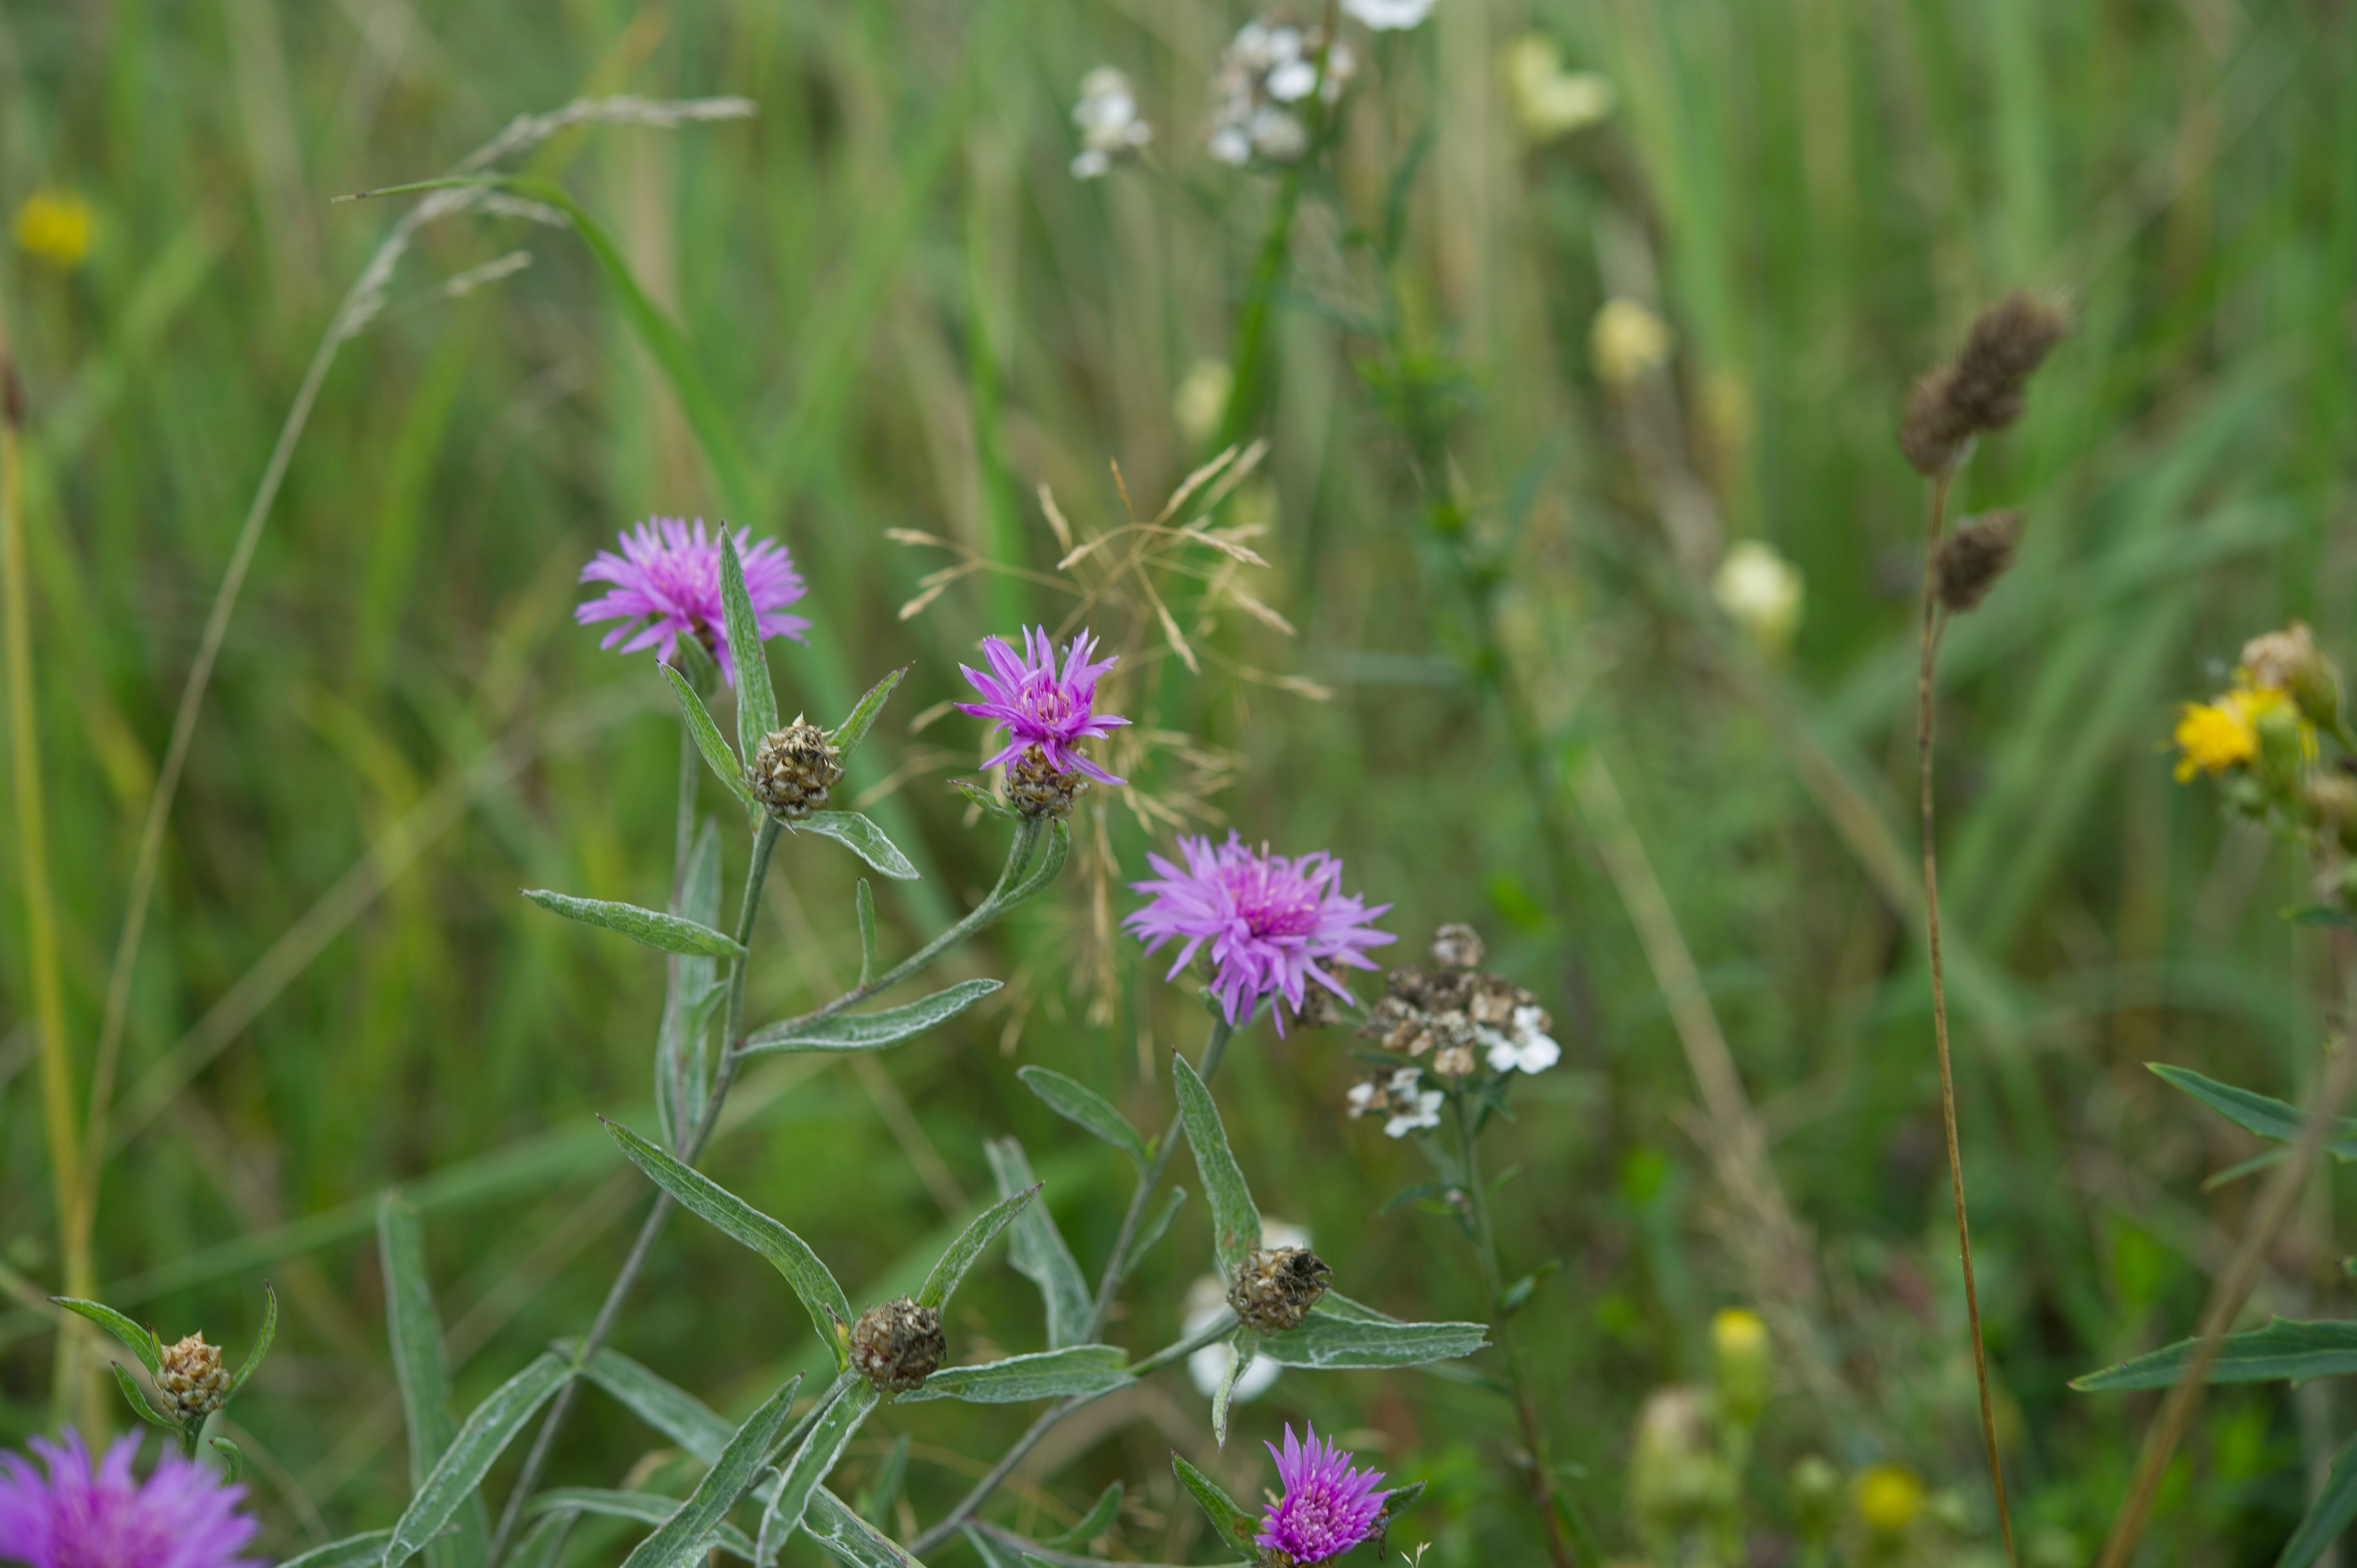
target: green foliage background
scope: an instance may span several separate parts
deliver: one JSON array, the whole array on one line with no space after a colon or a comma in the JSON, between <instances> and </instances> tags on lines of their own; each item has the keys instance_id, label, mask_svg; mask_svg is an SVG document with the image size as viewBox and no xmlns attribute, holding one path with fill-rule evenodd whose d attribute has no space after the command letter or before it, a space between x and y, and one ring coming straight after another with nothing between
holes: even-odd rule
<instances>
[{"instance_id":1,"label":"green foliage background","mask_svg":"<svg viewBox=\"0 0 2357 1568\"><path fill-rule=\"evenodd\" d=\"M2285 925L2304 872L2166 770L2171 703L2212 688L2246 635L2305 616L2345 664L2352 642L2357 17L2308 0L1441 0L1433 22L1372 52L1337 196L1379 223L1388 178L1421 136L1398 264L1388 273L1313 199L1274 327L1269 482L1255 589L1299 629L1227 618L1201 677L1129 642L1162 722L1234 752L1223 820L1284 851L1332 845L1354 886L1395 905L1407 960L1437 921L1467 918L1547 1001L1565 1065L1525 1086L1496 1164L1509 1272L1562 1263L1521 1318L1571 1493L1608 1544L1626 1545L1620 1482L1637 1402L1657 1384L1701 1374L1706 1323L1752 1297L1665 998L1563 777L1604 757L1746 1079L1826 1283L1822 1326L1863 1413L1787 1391L1770 1410L1759 1465L1763 1527L1803 1451L1897 1460L1982 1509L1916 911L1904 897L1912 849L1914 591L1921 495L1890 440L1907 381L1950 349L1972 312L2018 285L2065 292L2079 332L1970 469L1965 504L2029 509L2022 564L1948 643L1941 718L1963 1120L1988 1326L2032 1559L2087 1557L2124 1486L2149 1405L2067 1392L2065 1378L2188 1332L2250 1185L2204 1194L2252 1145L2140 1068L2165 1058L2297 1099L2332 998L2327 934ZM1215 166L1200 150L1211 62L1244 13L1180 2L1080 5L1064 0L839 0L832 5L0 4L0 197L86 195L96 242L61 274L18 252L0 268L27 410L33 646L70 1031L85 1086L124 887L178 689L245 502L334 301L394 219L337 193L432 175L511 118L579 95L743 93L755 118L563 136L531 159L619 236L647 290L679 320L790 545L822 643L773 660L788 710L917 664L854 775L927 873L883 892L887 950L906 951L986 886L1002 848L944 779L973 764L971 725L909 722L960 691L959 660L1020 616L1061 616L1041 582L974 576L897 619L938 556L884 533L913 528L1046 573L1059 553L1032 494L1101 528L1121 515L1108 457L1150 508L1201 455L1178 434L1173 390L1196 359L1232 351L1275 181ZM643 1114L662 969L619 940L554 920L520 886L660 904L669 877L676 727L651 660L602 654L571 622L576 575L624 524L724 509L686 422L576 241L514 220L427 230L382 320L343 351L269 526L205 712L135 989L99 1226L100 1294L238 1353L276 1284L281 1347L236 1412L274 1548L383 1522L406 1490L371 1241L374 1194L399 1181L425 1208L463 1407L592 1311L645 1198L590 1113ZM930 1258L989 1179L982 1141L1024 1138L1083 1265L1101 1256L1126 1197L1113 1151L1070 1137L1013 1076L1038 1061L1071 1072L1158 1126L1167 1061L1200 1029L1191 999L1117 948L1108 995L1070 956L1090 948L1094 886L1080 875L950 965L1016 983L877 1071L802 1060L755 1080L707 1166L789 1220L854 1288L879 1296ZM1341 1116L1348 1036L1240 1040L1220 1095L1265 1207L1310 1228L1352 1295L1416 1317L1479 1316L1447 1220L1384 1201L1424 1173L1408 1147ZM1504 1410L1479 1388L1428 1376L1293 1376L1244 1411L1228 1460L1239 1496L1280 1419L1349 1432L1401 1477L1431 1477L1434 1562L1518 1562L1533 1552ZM1806 574L1806 614L1789 658L1750 651L1679 568L1629 411L1598 386L1587 329L1613 292L1656 288L1699 474L1731 534L1773 541ZM0 1437L50 1420L51 1322L26 1303L58 1287L17 873L21 845L0 839ZM2161 1561L2263 1561L2352 1416L2330 1387L2219 1397L2163 1501ZM737 1416L804 1347L769 1272L709 1230L678 1225L619 1343ZM1122 1476L1171 1522L1130 1525L1140 1555L1183 1552L1166 1453L1202 1447L1203 1405L1182 1381L1025 1474L1019 1518L1068 1522ZM781 858L752 1017L798 1011L857 966L852 862L811 840ZM1541 149L1519 144L1499 84L1499 50L1527 28L1617 85L1605 128ZM1449 441L1488 616L1454 587L1396 426L1369 387L1463 402ZM1137 81L1157 131L1152 169L1080 185L1066 174L1073 84L1110 59ZM898 1430L932 1519L1022 1413L913 1408L871 1426L860 1466ZM2309 1316L2346 1310L2322 1179L2261 1305ZM1115 1328L1158 1344L1208 1256L1199 1203ZM959 1300L966 1347L1037 1348L1036 1305L994 1267ZM566 1440L563 1478L613 1485L649 1439L594 1398ZM1528 697L1544 786L1527 789L1491 692L1500 661ZM1125 875L1166 833L1099 798L1090 822ZM459 299L436 282L522 247L533 264ZM1272 670L1330 689L1317 703L1234 673Z\"/></svg>"}]
</instances>

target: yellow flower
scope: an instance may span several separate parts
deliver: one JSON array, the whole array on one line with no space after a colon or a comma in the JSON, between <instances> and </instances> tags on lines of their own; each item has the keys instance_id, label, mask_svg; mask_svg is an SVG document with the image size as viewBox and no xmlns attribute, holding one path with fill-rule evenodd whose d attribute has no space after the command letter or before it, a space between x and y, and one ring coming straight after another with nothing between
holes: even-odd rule
<instances>
[{"instance_id":1,"label":"yellow flower","mask_svg":"<svg viewBox=\"0 0 2357 1568\"><path fill-rule=\"evenodd\" d=\"M1541 144L1597 124L1612 113L1616 95L1609 81L1592 72L1566 70L1555 45L1542 35L1531 34L1515 40L1504 51L1500 63L1517 123L1530 143Z\"/></svg>"},{"instance_id":2,"label":"yellow flower","mask_svg":"<svg viewBox=\"0 0 2357 1568\"><path fill-rule=\"evenodd\" d=\"M1856 1504L1859 1517L1876 1533L1891 1537L1904 1531L1919 1514L1924 1500L1924 1488L1916 1475L1898 1465L1880 1465L1863 1472L1857 1481Z\"/></svg>"},{"instance_id":3,"label":"yellow flower","mask_svg":"<svg viewBox=\"0 0 2357 1568\"><path fill-rule=\"evenodd\" d=\"M1590 355L1600 380L1617 390L1625 389L1669 360L1674 339L1670 327L1648 307L1633 299L1614 296L1598 313L1591 328Z\"/></svg>"},{"instance_id":4,"label":"yellow flower","mask_svg":"<svg viewBox=\"0 0 2357 1568\"><path fill-rule=\"evenodd\" d=\"M2173 738L2183 753L2174 773L2179 783L2190 780L2197 772L2206 771L2214 779L2234 767L2249 764L2258 757L2258 721L2287 703L2282 692L2238 687L2208 703L2183 703Z\"/></svg>"},{"instance_id":5,"label":"yellow flower","mask_svg":"<svg viewBox=\"0 0 2357 1568\"><path fill-rule=\"evenodd\" d=\"M65 273L79 268L91 246L96 221L90 205L79 196L37 191L24 201L16 213L16 238L24 252Z\"/></svg>"}]
</instances>

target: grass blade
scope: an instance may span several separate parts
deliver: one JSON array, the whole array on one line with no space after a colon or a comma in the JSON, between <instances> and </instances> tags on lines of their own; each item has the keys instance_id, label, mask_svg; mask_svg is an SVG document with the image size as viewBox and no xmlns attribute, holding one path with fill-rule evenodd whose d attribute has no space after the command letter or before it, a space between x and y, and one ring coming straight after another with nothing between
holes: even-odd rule
<instances>
[{"instance_id":1,"label":"grass blade","mask_svg":"<svg viewBox=\"0 0 2357 1568\"><path fill-rule=\"evenodd\" d=\"M2277 1561L2276 1568L2307 1568L2323 1555L2357 1518L2357 1441L2351 1443L2335 1456L2326 1483Z\"/></svg>"}]
</instances>

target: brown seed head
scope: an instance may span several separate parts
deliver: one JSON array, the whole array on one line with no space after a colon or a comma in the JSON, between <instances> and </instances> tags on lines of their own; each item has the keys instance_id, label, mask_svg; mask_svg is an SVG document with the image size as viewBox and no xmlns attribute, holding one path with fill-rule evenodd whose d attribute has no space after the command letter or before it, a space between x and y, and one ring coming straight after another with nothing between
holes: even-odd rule
<instances>
[{"instance_id":1,"label":"brown seed head","mask_svg":"<svg viewBox=\"0 0 2357 1568\"><path fill-rule=\"evenodd\" d=\"M839 750L828 742L823 732L798 715L791 726L767 735L748 773L752 791L775 816L791 821L802 821L827 802L833 787L844 777Z\"/></svg>"},{"instance_id":2,"label":"brown seed head","mask_svg":"<svg viewBox=\"0 0 2357 1568\"><path fill-rule=\"evenodd\" d=\"M221 1407L228 1400L231 1380L218 1348L206 1343L200 1333L190 1335L163 1350L156 1383L173 1411L186 1420L200 1419Z\"/></svg>"},{"instance_id":3,"label":"brown seed head","mask_svg":"<svg viewBox=\"0 0 2357 1568\"><path fill-rule=\"evenodd\" d=\"M1227 1301L1245 1325L1264 1333L1282 1332L1297 1327L1329 1285L1332 1270L1307 1248L1282 1248L1253 1251L1243 1262L1230 1290Z\"/></svg>"},{"instance_id":4,"label":"brown seed head","mask_svg":"<svg viewBox=\"0 0 2357 1568\"><path fill-rule=\"evenodd\" d=\"M851 1363L880 1393L896 1394L919 1389L943 1360L947 1347L938 1309L920 1306L906 1296L868 1307L853 1325L849 1346Z\"/></svg>"},{"instance_id":5,"label":"brown seed head","mask_svg":"<svg viewBox=\"0 0 2357 1568\"><path fill-rule=\"evenodd\" d=\"M2070 334L2070 322L2062 311L2025 293L2017 293L1980 314L1972 324L1957 358L1950 401L1956 413L1975 430L1994 431L2012 424L2022 413L2025 384L2055 346Z\"/></svg>"},{"instance_id":6,"label":"brown seed head","mask_svg":"<svg viewBox=\"0 0 2357 1568\"><path fill-rule=\"evenodd\" d=\"M2024 517L2017 509L1966 519L1939 543L1933 557L1934 587L1940 603L1953 614L1974 609L2013 563Z\"/></svg>"},{"instance_id":7,"label":"brown seed head","mask_svg":"<svg viewBox=\"0 0 2357 1568\"><path fill-rule=\"evenodd\" d=\"M1910 392L1899 433L1899 444L1909 463L1925 476L1937 476L1956 463L1972 434L1972 426L1958 413L1952 403L1956 373L1953 366L1943 366L1921 377Z\"/></svg>"},{"instance_id":8,"label":"brown seed head","mask_svg":"<svg viewBox=\"0 0 2357 1568\"><path fill-rule=\"evenodd\" d=\"M1420 1007L1398 994L1388 994L1377 1002L1371 1011L1369 1023L1362 1027L1361 1034L1380 1040L1385 1049L1417 1054L1421 1048L1417 1043L1424 1035L1428 1019Z\"/></svg>"},{"instance_id":9,"label":"brown seed head","mask_svg":"<svg viewBox=\"0 0 2357 1568\"><path fill-rule=\"evenodd\" d=\"M1054 820L1068 816L1078 799L1090 788L1090 779L1076 771L1061 773L1051 767L1040 747L1035 746L1028 749L1006 771L1007 798L1022 816Z\"/></svg>"},{"instance_id":10,"label":"brown seed head","mask_svg":"<svg viewBox=\"0 0 2357 1568\"><path fill-rule=\"evenodd\" d=\"M1485 946L1478 931L1468 924L1452 922L1437 928L1432 942L1431 952L1436 961L1447 969L1467 971L1478 969L1485 957Z\"/></svg>"}]
</instances>

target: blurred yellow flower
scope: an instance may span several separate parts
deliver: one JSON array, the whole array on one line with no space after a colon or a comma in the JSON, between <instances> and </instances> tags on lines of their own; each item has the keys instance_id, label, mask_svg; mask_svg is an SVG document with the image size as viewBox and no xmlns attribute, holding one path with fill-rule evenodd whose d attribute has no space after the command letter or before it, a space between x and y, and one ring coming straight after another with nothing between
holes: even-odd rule
<instances>
[{"instance_id":1,"label":"blurred yellow flower","mask_svg":"<svg viewBox=\"0 0 2357 1568\"><path fill-rule=\"evenodd\" d=\"M2258 721L2287 703L2283 692L2237 688L2207 703L2182 703L2173 739L2183 753L2175 768L2177 781L2185 782L2204 770L2214 779L2232 768L2249 764L2258 757Z\"/></svg>"},{"instance_id":2,"label":"blurred yellow flower","mask_svg":"<svg viewBox=\"0 0 2357 1568\"><path fill-rule=\"evenodd\" d=\"M1799 569L1764 541L1744 540L1730 547L1712 580L1713 596L1720 607L1764 652L1773 655L1786 650L1801 618L1805 587Z\"/></svg>"},{"instance_id":3,"label":"blurred yellow flower","mask_svg":"<svg viewBox=\"0 0 2357 1568\"><path fill-rule=\"evenodd\" d=\"M1614 389L1625 389L1668 361L1674 339L1670 328L1647 306L1632 299L1616 296L1601 306L1591 327L1590 355L1599 378Z\"/></svg>"},{"instance_id":4,"label":"blurred yellow flower","mask_svg":"<svg viewBox=\"0 0 2357 1568\"><path fill-rule=\"evenodd\" d=\"M1723 1359L1755 1356L1763 1352L1767 1343L1768 1331L1763 1320L1756 1314L1745 1308L1730 1307L1720 1310L1713 1318L1711 1329L1715 1352Z\"/></svg>"},{"instance_id":5,"label":"blurred yellow flower","mask_svg":"<svg viewBox=\"0 0 2357 1568\"><path fill-rule=\"evenodd\" d=\"M1212 357L1195 360L1188 369L1174 394L1173 412L1181 435L1190 447L1200 448L1214 435L1225 413L1233 385L1232 372L1226 361Z\"/></svg>"},{"instance_id":6,"label":"blurred yellow flower","mask_svg":"<svg viewBox=\"0 0 2357 1568\"><path fill-rule=\"evenodd\" d=\"M1859 1517L1873 1532L1888 1536L1902 1533L1921 1510L1925 1495L1922 1484L1912 1472L1898 1465L1879 1465L1864 1471L1857 1481L1856 1504Z\"/></svg>"},{"instance_id":7,"label":"blurred yellow flower","mask_svg":"<svg viewBox=\"0 0 2357 1568\"><path fill-rule=\"evenodd\" d=\"M77 195L36 191L20 205L16 218L16 238L21 250L60 271L70 272L79 267L87 256L93 239L95 221L90 204Z\"/></svg>"},{"instance_id":8,"label":"blurred yellow flower","mask_svg":"<svg viewBox=\"0 0 2357 1568\"><path fill-rule=\"evenodd\" d=\"M1533 144L1544 143L1591 126L1610 116L1617 97L1610 81L1594 72L1565 70L1557 46L1543 35L1533 33L1515 40L1501 53L1501 67L1518 126Z\"/></svg>"}]
</instances>

